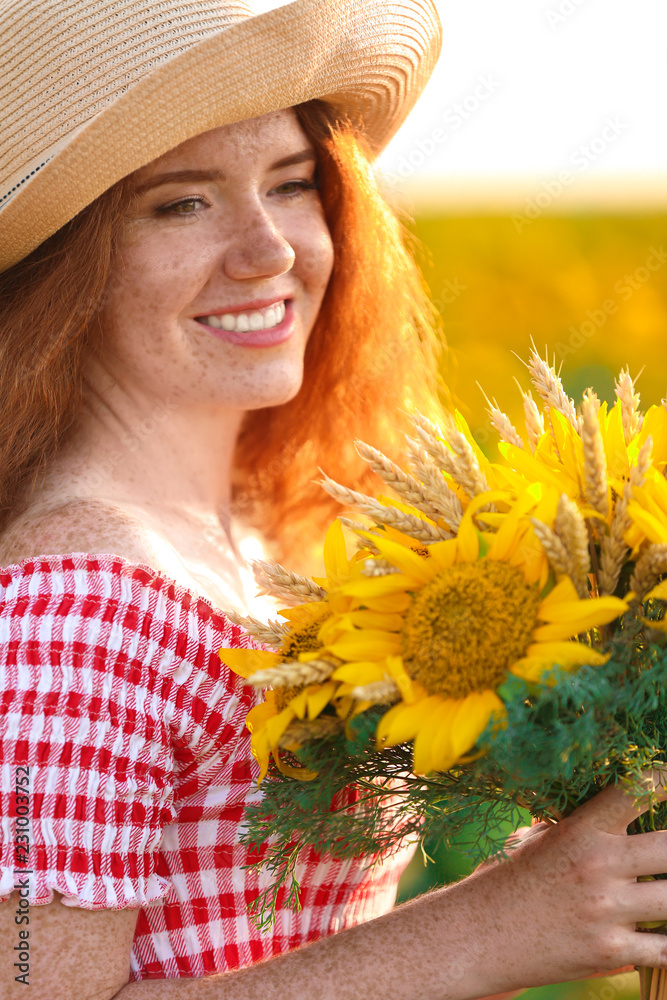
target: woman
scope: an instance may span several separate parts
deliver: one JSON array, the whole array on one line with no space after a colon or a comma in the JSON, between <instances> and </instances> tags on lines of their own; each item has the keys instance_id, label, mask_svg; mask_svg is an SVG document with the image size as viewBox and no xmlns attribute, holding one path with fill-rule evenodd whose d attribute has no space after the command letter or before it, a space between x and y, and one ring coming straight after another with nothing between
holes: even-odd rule
<instances>
[{"instance_id":1,"label":"woman","mask_svg":"<svg viewBox=\"0 0 667 1000\"><path fill-rule=\"evenodd\" d=\"M276 554L293 564L332 510L310 483L319 463L362 481L348 446L358 430L385 448L398 403L414 402L436 416L433 316L393 218L375 189L367 160L397 128L427 78L440 46L438 21L428 0L405 3L303 0L255 18L238 5L86 1L73 9L56 1L3 0L0 26L12 88L5 92L0 300L2 307L0 610L3 673L0 910L0 993L13 997L28 982L34 997L302 997L475 997L632 963L667 964L657 936L636 934L633 922L667 915L667 895L658 883L638 886L635 877L666 868L663 834L624 837L634 806L616 789L604 793L554 830L540 828L517 848L511 864L489 864L459 884L390 912L404 855L369 873L367 859L343 863L311 854L301 869L303 911L279 910L275 931L261 936L246 913L264 883L242 867L250 860L238 840L244 806L259 795L243 722L251 696L217 659L217 648L250 641L223 613L247 608L240 551L242 524L259 526Z\"/></svg>"}]
</instances>

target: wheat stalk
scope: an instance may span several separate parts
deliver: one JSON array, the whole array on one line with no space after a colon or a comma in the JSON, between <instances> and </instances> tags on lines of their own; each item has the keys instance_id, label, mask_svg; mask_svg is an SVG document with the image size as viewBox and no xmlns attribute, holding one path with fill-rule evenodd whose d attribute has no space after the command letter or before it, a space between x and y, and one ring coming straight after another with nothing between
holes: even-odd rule
<instances>
[{"instance_id":1,"label":"wheat stalk","mask_svg":"<svg viewBox=\"0 0 667 1000\"><path fill-rule=\"evenodd\" d=\"M288 748L292 745L299 745L310 740L325 738L341 731L343 724L340 719L330 716L320 716L312 720L293 720L284 732L278 743L278 747L283 749Z\"/></svg>"},{"instance_id":2,"label":"wheat stalk","mask_svg":"<svg viewBox=\"0 0 667 1000\"><path fill-rule=\"evenodd\" d=\"M437 509L448 526L456 531L463 517L463 506L458 496L447 487L441 471L418 441L412 438L406 437L410 467L414 473L422 481L428 501Z\"/></svg>"},{"instance_id":3,"label":"wheat stalk","mask_svg":"<svg viewBox=\"0 0 667 1000\"><path fill-rule=\"evenodd\" d=\"M435 521L441 516L440 512L430 501L422 485L411 475L402 470L399 466L378 450L358 440L354 442L358 453L383 480L389 486L400 496L402 501L413 506Z\"/></svg>"},{"instance_id":4,"label":"wheat stalk","mask_svg":"<svg viewBox=\"0 0 667 1000\"><path fill-rule=\"evenodd\" d=\"M652 445L652 438L648 437L638 454L636 465L631 467L629 479L624 483L622 495L617 499L609 532L601 537L600 560L599 591L601 596L613 594L617 584L628 550L624 540L624 534L630 526L631 520L627 513L627 508L633 494L633 490L642 486L650 466Z\"/></svg>"},{"instance_id":5,"label":"wheat stalk","mask_svg":"<svg viewBox=\"0 0 667 1000\"><path fill-rule=\"evenodd\" d=\"M291 600L295 598L301 603L309 601L321 601L327 598L327 592L308 578L288 570L279 563L272 561L256 560L251 563L255 579L262 592L276 597L281 600Z\"/></svg>"},{"instance_id":6,"label":"wheat stalk","mask_svg":"<svg viewBox=\"0 0 667 1000\"><path fill-rule=\"evenodd\" d=\"M548 362L548 357L542 359L534 345L530 354L528 366L533 384L547 407L557 410L577 429L576 409L573 401L565 392L560 378L556 371Z\"/></svg>"},{"instance_id":7,"label":"wheat stalk","mask_svg":"<svg viewBox=\"0 0 667 1000\"><path fill-rule=\"evenodd\" d=\"M439 467L451 477L464 491L471 499L481 493L487 492L489 488L486 478L481 471L476 457L473 450L464 435L453 424L447 431L447 440L450 448L440 442L430 443L430 439L420 427L416 428L417 433L426 451Z\"/></svg>"},{"instance_id":8,"label":"wheat stalk","mask_svg":"<svg viewBox=\"0 0 667 1000\"><path fill-rule=\"evenodd\" d=\"M478 381L477 384L485 398L487 403L487 412L489 415L491 424L498 433L502 441L512 445L523 450L525 446L523 440L507 415L501 411L495 398L491 401Z\"/></svg>"},{"instance_id":9,"label":"wheat stalk","mask_svg":"<svg viewBox=\"0 0 667 1000\"><path fill-rule=\"evenodd\" d=\"M534 453L540 440L544 433L544 421L543 416L533 398L530 390L524 391L519 382L515 379L517 385L522 396L526 429L531 450Z\"/></svg>"},{"instance_id":10,"label":"wheat stalk","mask_svg":"<svg viewBox=\"0 0 667 1000\"><path fill-rule=\"evenodd\" d=\"M338 483L329 477L320 469L324 479L318 482L327 492L339 502L352 507L381 524L389 525L415 539L428 543L451 538L450 532L418 517L392 507L386 507L373 498L350 489Z\"/></svg>"},{"instance_id":11,"label":"wheat stalk","mask_svg":"<svg viewBox=\"0 0 667 1000\"><path fill-rule=\"evenodd\" d=\"M362 575L369 577L375 577L387 575L401 572L398 568L393 566L385 559L381 558L377 559L373 558L369 558L363 561L365 562L361 571Z\"/></svg>"},{"instance_id":12,"label":"wheat stalk","mask_svg":"<svg viewBox=\"0 0 667 1000\"><path fill-rule=\"evenodd\" d=\"M529 517L535 533L555 573L559 575L567 575L572 577L575 571L571 557L562 539L547 525L533 517Z\"/></svg>"},{"instance_id":13,"label":"wheat stalk","mask_svg":"<svg viewBox=\"0 0 667 1000\"><path fill-rule=\"evenodd\" d=\"M640 396L634 392L634 382L629 373L629 368L623 368L615 382L615 393L621 404L622 419L625 444L627 445L639 431L641 415L639 411Z\"/></svg>"},{"instance_id":14,"label":"wheat stalk","mask_svg":"<svg viewBox=\"0 0 667 1000\"><path fill-rule=\"evenodd\" d=\"M321 659L314 659L307 662L296 661L290 661L256 671L248 677L248 683L257 688L295 687L318 683L322 683L328 679L337 667L338 663Z\"/></svg>"},{"instance_id":15,"label":"wheat stalk","mask_svg":"<svg viewBox=\"0 0 667 1000\"><path fill-rule=\"evenodd\" d=\"M588 597L588 575L591 569L588 533L585 522L575 504L568 498L566 494L562 494L559 499L554 524L554 531L560 537L569 556L571 564L569 574L580 598L584 599Z\"/></svg>"},{"instance_id":16,"label":"wheat stalk","mask_svg":"<svg viewBox=\"0 0 667 1000\"><path fill-rule=\"evenodd\" d=\"M661 576L667 573L667 544L650 544L637 560L634 569L629 585L631 590L635 593L640 601L658 582Z\"/></svg>"},{"instance_id":17,"label":"wheat stalk","mask_svg":"<svg viewBox=\"0 0 667 1000\"><path fill-rule=\"evenodd\" d=\"M353 688L350 693L352 697L360 701L366 701L376 704L392 704L400 700L400 692L397 686L393 680L389 679Z\"/></svg>"},{"instance_id":18,"label":"wheat stalk","mask_svg":"<svg viewBox=\"0 0 667 1000\"><path fill-rule=\"evenodd\" d=\"M261 643L279 648L290 629L288 623L271 620L265 623L251 615L245 617L229 609L224 614L230 621L242 628Z\"/></svg>"},{"instance_id":19,"label":"wheat stalk","mask_svg":"<svg viewBox=\"0 0 667 1000\"><path fill-rule=\"evenodd\" d=\"M597 417L600 404L598 398L590 389L584 395L582 407L581 433L584 455L585 493L587 500L594 509L606 517L608 513L607 467L603 441Z\"/></svg>"}]
</instances>

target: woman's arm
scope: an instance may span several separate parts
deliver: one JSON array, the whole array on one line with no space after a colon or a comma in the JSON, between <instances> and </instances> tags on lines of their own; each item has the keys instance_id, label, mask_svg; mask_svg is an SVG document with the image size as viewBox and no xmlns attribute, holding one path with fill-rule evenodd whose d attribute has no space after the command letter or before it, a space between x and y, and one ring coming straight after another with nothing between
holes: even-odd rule
<instances>
[{"instance_id":1,"label":"woman's arm","mask_svg":"<svg viewBox=\"0 0 667 1000\"><path fill-rule=\"evenodd\" d=\"M667 833L659 832L627 837L625 828L638 812L620 789L608 789L556 826L543 827L516 848L508 860L487 862L461 882L418 898L377 919L242 970L194 979L147 980L129 984L112 992L108 987L120 964L109 929L107 941L78 932L82 958L93 953L97 968L97 993L91 989L87 966L61 962L58 956L72 950L75 911L58 904L48 929L53 966L31 982L31 1000L186 1000L313 1000L375 1000L379 996L400 1000L470 1000L524 987L585 977L619 967L638 964L667 967L667 938L635 930L635 921L667 917L667 880L637 883L636 876L667 870ZM40 947L40 924L32 931L36 956ZM79 921L98 915L77 911ZM128 965L127 957L123 964L126 982Z\"/></svg>"}]
</instances>

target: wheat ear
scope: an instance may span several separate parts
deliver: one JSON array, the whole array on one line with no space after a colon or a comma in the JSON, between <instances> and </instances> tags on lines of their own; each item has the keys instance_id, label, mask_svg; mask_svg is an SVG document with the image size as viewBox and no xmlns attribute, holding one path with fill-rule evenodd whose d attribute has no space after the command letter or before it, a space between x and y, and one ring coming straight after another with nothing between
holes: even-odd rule
<instances>
[{"instance_id":1,"label":"wheat ear","mask_svg":"<svg viewBox=\"0 0 667 1000\"><path fill-rule=\"evenodd\" d=\"M544 418L533 398L530 390L524 391L519 382L515 379L517 385L522 396L526 429L531 450L534 453L540 440L544 433Z\"/></svg>"},{"instance_id":2,"label":"wheat ear","mask_svg":"<svg viewBox=\"0 0 667 1000\"><path fill-rule=\"evenodd\" d=\"M408 456L410 466L415 475L422 481L426 495L429 501L438 511L446 523L453 531L457 530L464 513L463 506L458 496L447 487L441 471L418 441L407 436Z\"/></svg>"},{"instance_id":3,"label":"wheat ear","mask_svg":"<svg viewBox=\"0 0 667 1000\"><path fill-rule=\"evenodd\" d=\"M530 517L535 533L556 575L566 575L572 577L575 571L571 557L562 539L547 525L534 517Z\"/></svg>"},{"instance_id":4,"label":"wheat ear","mask_svg":"<svg viewBox=\"0 0 667 1000\"><path fill-rule=\"evenodd\" d=\"M288 570L279 563L272 561L256 560L251 563L256 581L262 592L276 597L281 600L292 600L296 599L299 603L326 600L327 592L308 578Z\"/></svg>"},{"instance_id":5,"label":"wheat ear","mask_svg":"<svg viewBox=\"0 0 667 1000\"><path fill-rule=\"evenodd\" d=\"M623 368L615 382L615 393L621 404L622 419L625 444L627 445L639 431L641 416L639 409L640 396L634 392L635 380L631 378L628 368Z\"/></svg>"},{"instance_id":6,"label":"wheat ear","mask_svg":"<svg viewBox=\"0 0 667 1000\"><path fill-rule=\"evenodd\" d=\"M431 503L423 487L414 477L403 470L381 452L357 439L355 446L358 453L376 474L399 495L402 501L411 505L424 513L436 522L441 515L440 511Z\"/></svg>"},{"instance_id":7,"label":"wheat ear","mask_svg":"<svg viewBox=\"0 0 667 1000\"><path fill-rule=\"evenodd\" d=\"M330 716L319 716L312 720L293 720L284 732L278 742L278 747L284 749L294 745L299 745L310 740L325 738L340 732L343 727L343 720Z\"/></svg>"},{"instance_id":8,"label":"wheat ear","mask_svg":"<svg viewBox=\"0 0 667 1000\"><path fill-rule=\"evenodd\" d=\"M553 367L548 362L548 357L542 359L533 344L529 359L528 366L533 384L546 406L556 410L566 417L574 428L578 430L576 410L573 400L565 393L561 379Z\"/></svg>"},{"instance_id":9,"label":"wheat ear","mask_svg":"<svg viewBox=\"0 0 667 1000\"><path fill-rule=\"evenodd\" d=\"M244 616L229 610L224 613L230 621L239 626L260 642L268 646L280 647L289 630L289 623L270 620L266 623L252 616Z\"/></svg>"},{"instance_id":10,"label":"wheat ear","mask_svg":"<svg viewBox=\"0 0 667 1000\"><path fill-rule=\"evenodd\" d=\"M621 496L617 499L609 532L601 537L599 591L601 596L614 594L628 550L624 540L625 533L630 526L631 520L627 513L627 508L633 494L633 490L642 486L650 466L652 445L652 438L648 437L638 454L636 466L631 467L629 480L625 482Z\"/></svg>"},{"instance_id":11,"label":"wheat ear","mask_svg":"<svg viewBox=\"0 0 667 1000\"><path fill-rule=\"evenodd\" d=\"M449 475L464 491L471 499L481 493L487 492L489 488L485 477L481 471L473 450L465 437L452 422L448 428L446 436L449 447L442 442L434 439L428 430L415 420L415 430L422 446L438 467Z\"/></svg>"},{"instance_id":12,"label":"wheat ear","mask_svg":"<svg viewBox=\"0 0 667 1000\"><path fill-rule=\"evenodd\" d=\"M667 573L667 544L651 544L640 556L636 562L630 582L630 588L637 596L640 601L658 582L661 576Z\"/></svg>"},{"instance_id":13,"label":"wheat ear","mask_svg":"<svg viewBox=\"0 0 667 1000\"><path fill-rule=\"evenodd\" d=\"M588 575L591 570L588 531L584 520L576 506L566 495L562 494L559 499L554 524L554 530L562 540L571 560L571 567L570 575L580 598L584 599L588 597Z\"/></svg>"},{"instance_id":14,"label":"wheat ear","mask_svg":"<svg viewBox=\"0 0 667 1000\"><path fill-rule=\"evenodd\" d=\"M491 401L484 391L479 382L477 384L485 398L487 405L487 412L489 415L491 424L498 433L502 441L514 446L523 450L525 446L523 440L512 423L510 419L499 407L495 398Z\"/></svg>"},{"instance_id":15,"label":"wheat ear","mask_svg":"<svg viewBox=\"0 0 667 1000\"><path fill-rule=\"evenodd\" d=\"M307 662L293 661L277 664L276 666L256 671L248 677L247 682L257 688L295 687L325 682L337 668L338 664L328 660L314 659Z\"/></svg>"},{"instance_id":16,"label":"wheat ear","mask_svg":"<svg viewBox=\"0 0 667 1000\"><path fill-rule=\"evenodd\" d=\"M597 417L600 404L598 398L590 389L584 395L582 407L581 435L583 443L585 484L585 492L586 498L593 508L606 517L609 509L608 500L607 473L606 459L603 441Z\"/></svg>"},{"instance_id":17,"label":"wheat ear","mask_svg":"<svg viewBox=\"0 0 667 1000\"><path fill-rule=\"evenodd\" d=\"M387 507L371 497L348 488L338 483L329 477L320 469L324 479L318 482L329 494L342 504L353 507L363 514L382 524L389 525L415 539L428 543L451 538L451 533L445 529L393 507Z\"/></svg>"},{"instance_id":18,"label":"wheat ear","mask_svg":"<svg viewBox=\"0 0 667 1000\"><path fill-rule=\"evenodd\" d=\"M400 699L400 692L397 686L393 680L386 680L355 687L350 693L352 697L360 701L367 701L377 705L397 703Z\"/></svg>"}]
</instances>

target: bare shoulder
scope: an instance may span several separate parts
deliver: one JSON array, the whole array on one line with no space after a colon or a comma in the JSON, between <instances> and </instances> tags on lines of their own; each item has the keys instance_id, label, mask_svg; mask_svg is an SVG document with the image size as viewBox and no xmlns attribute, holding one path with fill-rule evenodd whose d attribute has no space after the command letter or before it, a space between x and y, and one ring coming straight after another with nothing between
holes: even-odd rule
<instances>
[{"instance_id":1,"label":"bare shoulder","mask_svg":"<svg viewBox=\"0 0 667 1000\"><path fill-rule=\"evenodd\" d=\"M139 909L91 910L62 905L60 893L55 892L52 903L19 909L19 893L15 892L5 901L0 903L0 997L7 998L24 996L24 985L30 985L30 1000L51 1000L56 996L61 1000L111 1000L129 980L131 950Z\"/></svg>"},{"instance_id":2,"label":"bare shoulder","mask_svg":"<svg viewBox=\"0 0 667 1000\"><path fill-rule=\"evenodd\" d=\"M28 558L41 555L67 554L75 552L102 553L121 556L133 562L150 564L155 555L154 535L140 519L122 508L104 500L74 498L33 507L14 520L0 536L0 566L7 566Z\"/></svg>"}]
</instances>

